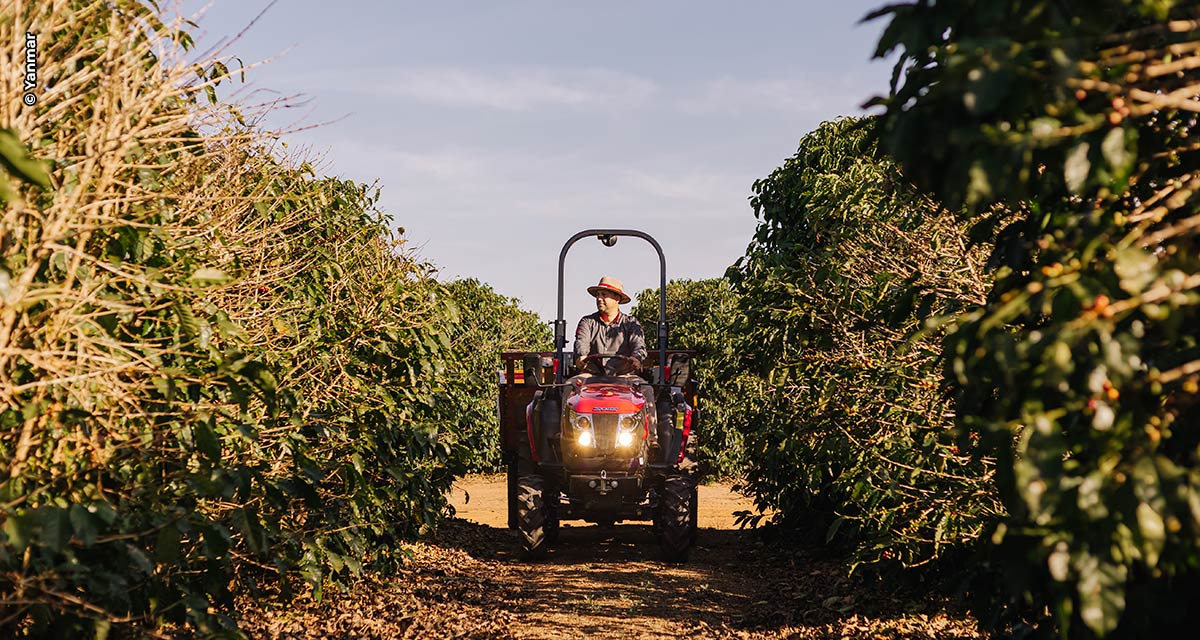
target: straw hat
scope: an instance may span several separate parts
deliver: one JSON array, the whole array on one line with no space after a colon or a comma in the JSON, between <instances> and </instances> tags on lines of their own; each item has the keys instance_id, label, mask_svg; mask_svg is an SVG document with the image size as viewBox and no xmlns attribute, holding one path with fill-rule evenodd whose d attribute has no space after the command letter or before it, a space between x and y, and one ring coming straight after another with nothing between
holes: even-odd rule
<instances>
[{"instance_id":1,"label":"straw hat","mask_svg":"<svg viewBox=\"0 0 1200 640\"><path fill-rule=\"evenodd\" d=\"M620 303L624 304L630 302L631 298L624 292L622 283L617 279L605 276L600 279L599 284L587 288L588 293L593 296L597 295L599 290L604 289L617 293L620 297Z\"/></svg>"}]
</instances>

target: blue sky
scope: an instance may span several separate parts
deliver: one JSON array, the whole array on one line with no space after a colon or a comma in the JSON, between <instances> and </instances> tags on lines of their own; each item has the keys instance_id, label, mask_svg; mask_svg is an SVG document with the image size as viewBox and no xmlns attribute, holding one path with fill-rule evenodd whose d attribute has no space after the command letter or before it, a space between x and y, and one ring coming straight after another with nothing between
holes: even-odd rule
<instances>
[{"instance_id":1,"label":"blue sky","mask_svg":"<svg viewBox=\"0 0 1200 640\"><path fill-rule=\"evenodd\" d=\"M642 1L577 2L551 1L329 2L280 0L224 50L248 64L270 60L247 71L247 85L222 95L249 102L300 95L303 105L276 110L263 121L266 126L300 129L284 135L293 149L306 148L321 156L323 173L382 186L381 203L421 256L439 266L442 278L477 277L551 321L556 311L557 258L563 243L578 230L597 227L641 229L657 238L667 255L668 278L716 278L745 251L756 224L748 202L753 181L766 176L795 151L799 138L826 119L862 113L861 103L886 91L891 65L870 59L884 23L856 24L881 2ZM623 280L630 293L658 284L658 262L651 246L628 238L608 249L593 241L580 242L567 258L566 315L569 324L595 308L584 289L605 274ZM242 31L268 3L261 0L216 0L198 20L200 51ZM205 4L185 1L184 12L194 12Z\"/></svg>"}]
</instances>

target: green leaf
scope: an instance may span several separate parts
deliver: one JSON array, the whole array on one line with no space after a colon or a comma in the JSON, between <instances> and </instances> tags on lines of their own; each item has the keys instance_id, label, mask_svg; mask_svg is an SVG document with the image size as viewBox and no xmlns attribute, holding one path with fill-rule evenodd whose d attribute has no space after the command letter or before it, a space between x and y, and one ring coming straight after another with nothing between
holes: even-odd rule
<instances>
[{"instance_id":1,"label":"green leaf","mask_svg":"<svg viewBox=\"0 0 1200 640\"><path fill-rule=\"evenodd\" d=\"M270 369L266 366L259 362L249 362L242 368L241 372L245 377L261 391L267 394L272 394L276 392L277 388L277 381Z\"/></svg>"},{"instance_id":2,"label":"green leaf","mask_svg":"<svg viewBox=\"0 0 1200 640\"><path fill-rule=\"evenodd\" d=\"M94 513L106 526L114 524L119 514L107 501L101 500L88 507L89 512Z\"/></svg>"},{"instance_id":3,"label":"green leaf","mask_svg":"<svg viewBox=\"0 0 1200 640\"><path fill-rule=\"evenodd\" d=\"M339 573L344 568L345 564L341 555L333 552L329 552L326 559L333 573Z\"/></svg>"},{"instance_id":4,"label":"green leaf","mask_svg":"<svg viewBox=\"0 0 1200 640\"><path fill-rule=\"evenodd\" d=\"M842 517L837 517L834 521L828 528L826 536L826 544L831 542L846 519Z\"/></svg>"},{"instance_id":5,"label":"green leaf","mask_svg":"<svg viewBox=\"0 0 1200 640\"><path fill-rule=\"evenodd\" d=\"M1120 285L1122 289L1131 294L1138 294L1145 290L1155 279L1157 260L1154 255L1138 247L1129 247L1119 251L1114 257L1113 270L1120 279Z\"/></svg>"},{"instance_id":6,"label":"green leaf","mask_svg":"<svg viewBox=\"0 0 1200 640\"><path fill-rule=\"evenodd\" d=\"M1087 553L1082 553L1076 557L1075 567L1078 574L1077 593L1080 604L1080 616L1084 623L1098 635L1103 636L1112 632L1116 627L1125 608L1124 584L1126 579L1127 571L1125 566L1109 562Z\"/></svg>"},{"instance_id":7,"label":"green leaf","mask_svg":"<svg viewBox=\"0 0 1200 640\"><path fill-rule=\"evenodd\" d=\"M1062 125L1061 121L1057 119L1049 117L1041 117L1033 119L1030 123L1030 132L1034 138L1048 138L1055 135Z\"/></svg>"},{"instance_id":8,"label":"green leaf","mask_svg":"<svg viewBox=\"0 0 1200 640\"><path fill-rule=\"evenodd\" d=\"M111 621L104 619L96 619L93 621L94 627L94 640L108 640L112 625Z\"/></svg>"},{"instance_id":9,"label":"green leaf","mask_svg":"<svg viewBox=\"0 0 1200 640\"><path fill-rule=\"evenodd\" d=\"M185 334L189 337L197 336L201 331L201 327L200 322L195 315L192 309L190 301L185 300L178 300L173 307Z\"/></svg>"},{"instance_id":10,"label":"green leaf","mask_svg":"<svg viewBox=\"0 0 1200 640\"><path fill-rule=\"evenodd\" d=\"M230 277L220 270L215 268L201 268L196 271L189 277L189 281L202 286L220 285L230 281Z\"/></svg>"},{"instance_id":11,"label":"green leaf","mask_svg":"<svg viewBox=\"0 0 1200 640\"><path fill-rule=\"evenodd\" d=\"M0 173L0 203L5 203L10 202L16 198L16 192L12 187L10 182L6 176ZM6 292L0 292L0 299L6 296Z\"/></svg>"},{"instance_id":12,"label":"green leaf","mask_svg":"<svg viewBox=\"0 0 1200 640\"><path fill-rule=\"evenodd\" d=\"M1088 155L1090 145L1085 142L1080 142L1067 153L1064 169L1064 178L1067 188L1075 193L1080 193L1085 185L1091 168L1091 164Z\"/></svg>"},{"instance_id":13,"label":"green leaf","mask_svg":"<svg viewBox=\"0 0 1200 640\"><path fill-rule=\"evenodd\" d=\"M197 526L202 535L207 554L212 558L220 558L226 555L229 548L229 535L227 530L223 527L219 525L210 523Z\"/></svg>"},{"instance_id":14,"label":"green leaf","mask_svg":"<svg viewBox=\"0 0 1200 640\"><path fill-rule=\"evenodd\" d=\"M1162 516L1147 503L1141 501L1136 510L1136 514L1139 530L1143 541L1142 548L1147 566L1153 568L1157 565L1166 540L1166 528Z\"/></svg>"},{"instance_id":15,"label":"green leaf","mask_svg":"<svg viewBox=\"0 0 1200 640\"><path fill-rule=\"evenodd\" d=\"M1120 126L1109 131L1105 136L1101 144L1102 154L1112 169L1115 176L1121 179L1129 174L1136 160L1136 153L1130 151L1125 129Z\"/></svg>"},{"instance_id":16,"label":"green leaf","mask_svg":"<svg viewBox=\"0 0 1200 640\"><path fill-rule=\"evenodd\" d=\"M261 556L267 555L270 550L270 540L266 531L260 521L256 511L251 508L242 508L235 512L233 518L235 525L241 530L250 549Z\"/></svg>"},{"instance_id":17,"label":"green leaf","mask_svg":"<svg viewBox=\"0 0 1200 640\"><path fill-rule=\"evenodd\" d=\"M97 530L95 523L96 516L90 512L83 505L75 504L68 509L68 517L75 537L79 539L86 547L90 547L95 543L97 536Z\"/></svg>"},{"instance_id":18,"label":"green leaf","mask_svg":"<svg viewBox=\"0 0 1200 640\"><path fill-rule=\"evenodd\" d=\"M51 190L52 186L49 174L42 162L31 157L14 130L10 128L0 128L0 164L11 174L29 183L37 185L46 190Z\"/></svg>"},{"instance_id":19,"label":"green leaf","mask_svg":"<svg viewBox=\"0 0 1200 640\"><path fill-rule=\"evenodd\" d=\"M54 507L43 507L38 510L38 517L40 528L40 541L46 548L55 553L60 553L66 548L71 536L72 530L68 518L68 510Z\"/></svg>"},{"instance_id":20,"label":"green leaf","mask_svg":"<svg viewBox=\"0 0 1200 640\"><path fill-rule=\"evenodd\" d=\"M1070 566L1070 554L1068 544L1064 541L1059 541L1056 546L1053 552L1048 556L1047 563L1051 576L1055 581L1064 582L1068 579Z\"/></svg>"},{"instance_id":21,"label":"green leaf","mask_svg":"<svg viewBox=\"0 0 1200 640\"><path fill-rule=\"evenodd\" d=\"M153 575L154 566L149 557L144 550L127 543L126 548L127 552L134 565L146 575Z\"/></svg>"},{"instance_id":22,"label":"green leaf","mask_svg":"<svg viewBox=\"0 0 1200 640\"><path fill-rule=\"evenodd\" d=\"M26 514L15 514L7 516L1 529L7 538L8 542L18 553L23 552L29 544L30 540L31 528L29 522L29 516Z\"/></svg>"},{"instance_id":23,"label":"green leaf","mask_svg":"<svg viewBox=\"0 0 1200 640\"><path fill-rule=\"evenodd\" d=\"M193 438L197 449L209 459L215 462L220 460L221 456L221 444L216 434L207 421L197 421L192 428Z\"/></svg>"},{"instance_id":24,"label":"green leaf","mask_svg":"<svg viewBox=\"0 0 1200 640\"><path fill-rule=\"evenodd\" d=\"M967 201L973 203L990 201L993 194L992 181L987 169L985 163L976 161L970 166L969 173L969 182L967 192Z\"/></svg>"},{"instance_id":25,"label":"green leaf","mask_svg":"<svg viewBox=\"0 0 1200 640\"><path fill-rule=\"evenodd\" d=\"M173 524L169 524L161 529L156 537L155 552L155 559L160 564L169 565L173 566L179 564L181 559L181 534L177 526Z\"/></svg>"}]
</instances>

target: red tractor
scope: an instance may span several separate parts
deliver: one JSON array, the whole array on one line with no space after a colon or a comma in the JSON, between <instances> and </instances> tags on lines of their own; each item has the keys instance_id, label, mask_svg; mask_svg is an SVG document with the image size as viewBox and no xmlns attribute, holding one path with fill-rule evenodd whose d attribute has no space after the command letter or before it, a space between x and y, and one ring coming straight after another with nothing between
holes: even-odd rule
<instances>
[{"instance_id":1,"label":"red tractor","mask_svg":"<svg viewBox=\"0 0 1200 640\"><path fill-rule=\"evenodd\" d=\"M634 230L587 230L573 235L560 252L558 276L558 311L554 329L556 351L548 353L504 353L499 399L501 444L508 471L509 528L518 530L524 559L540 559L557 539L560 521L583 520L606 526L624 520L651 521L665 561L684 562L695 539L697 492L688 451L697 422L695 387L690 370L693 352L667 349L668 327L665 318L666 267L662 249L650 235ZM612 353L592 354L577 363L567 346L563 304L564 261L570 247L581 238L597 237L608 247L620 236L642 237L657 249L661 267L656 351L645 362Z\"/></svg>"}]
</instances>

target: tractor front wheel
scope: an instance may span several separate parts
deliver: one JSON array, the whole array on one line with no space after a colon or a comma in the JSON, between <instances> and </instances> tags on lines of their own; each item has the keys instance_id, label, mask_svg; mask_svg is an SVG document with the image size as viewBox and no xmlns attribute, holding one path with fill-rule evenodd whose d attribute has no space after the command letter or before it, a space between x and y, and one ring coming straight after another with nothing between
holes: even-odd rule
<instances>
[{"instance_id":1,"label":"tractor front wheel","mask_svg":"<svg viewBox=\"0 0 1200 640\"><path fill-rule=\"evenodd\" d=\"M694 483L689 477L673 476L665 478L661 507L661 550L664 561L674 563L686 563L693 538L694 525L693 520L695 512L692 506L695 498Z\"/></svg>"},{"instance_id":2,"label":"tractor front wheel","mask_svg":"<svg viewBox=\"0 0 1200 640\"><path fill-rule=\"evenodd\" d=\"M524 475L518 479L517 501L518 529L521 545L521 557L526 560L535 560L544 557L547 549L547 525L548 515L545 503L544 480L540 475Z\"/></svg>"}]
</instances>

